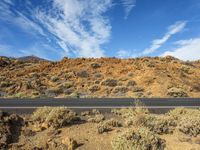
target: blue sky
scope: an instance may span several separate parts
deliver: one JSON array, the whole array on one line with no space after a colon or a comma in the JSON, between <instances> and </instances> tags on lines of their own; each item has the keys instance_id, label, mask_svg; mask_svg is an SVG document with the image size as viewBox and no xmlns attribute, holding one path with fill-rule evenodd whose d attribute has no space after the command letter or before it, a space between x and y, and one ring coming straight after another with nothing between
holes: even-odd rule
<instances>
[{"instance_id":1,"label":"blue sky","mask_svg":"<svg viewBox=\"0 0 200 150\"><path fill-rule=\"evenodd\" d=\"M180 59L187 60L193 60L200 59L200 0L151 0L0 0L0 55L15 57L30 55L34 55L48 59L54 60L58 60L65 56L70 57L118 57L123 58L132 57L155 56L162 56L171 55Z\"/></svg>"}]
</instances>

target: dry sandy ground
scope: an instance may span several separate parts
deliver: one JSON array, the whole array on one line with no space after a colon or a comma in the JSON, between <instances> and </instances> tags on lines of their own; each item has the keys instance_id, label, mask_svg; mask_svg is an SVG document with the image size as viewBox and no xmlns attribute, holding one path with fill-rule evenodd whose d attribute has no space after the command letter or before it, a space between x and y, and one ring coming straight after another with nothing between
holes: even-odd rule
<instances>
[{"instance_id":1,"label":"dry sandy ground","mask_svg":"<svg viewBox=\"0 0 200 150\"><path fill-rule=\"evenodd\" d=\"M57 138L57 139L62 140L65 136L75 139L79 145L80 146L76 149L79 150L112 150L111 143L112 138L117 134L124 130L125 129L124 127L114 128L114 130L101 134L97 133L97 124L95 123L82 123L84 124L75 125L68 127L67 127L60 129L61 132ZM159 136L163 139L166 140L166 150L184 150L182 149L189 150L200 150L200 138L198 138L199 142L199 144L197 144L193 143L194 139L190 139L193 141L188 140L188 142L181 142L179 139L181 135L180 134L175 132L174 134L167 134ZM28 149L28 148L33 149L34 146L43 147L52 137L47 135L46 133L52 132L50 131L52 130L48 129L37 133L39 135L37 135L33 138L29 139L29 140L23 136L20 137L18 144L23 145L24 145L23 148ZM30 143L32 143L31 147Z\"/></svg>"}]
</instances>

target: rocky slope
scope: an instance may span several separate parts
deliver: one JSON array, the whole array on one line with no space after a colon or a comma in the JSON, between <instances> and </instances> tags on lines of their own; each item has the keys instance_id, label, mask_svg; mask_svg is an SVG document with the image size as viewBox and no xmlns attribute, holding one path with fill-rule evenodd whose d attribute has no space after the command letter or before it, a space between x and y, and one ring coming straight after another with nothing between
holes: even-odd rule
<instances>
[{"instance_id":1,"label":"rocky slope","mask_svg":"<svg viewBox=\"0 0 200 150\"><path fill-rule=\"evenodd\" d=\"M42 97L200 97L200 61L189 62L185 62L169 56L161 58L159 57L150 58L150 57L131 59L103 58L98 59L90 58L78 58L74 59L68 58L64 58L58 62L52 62L44 60L34 61L30 59L23 60L4 57L0 57L0 97L13 97L22 98L29 97L33 98Z\"/></svg>"}]
</instances>

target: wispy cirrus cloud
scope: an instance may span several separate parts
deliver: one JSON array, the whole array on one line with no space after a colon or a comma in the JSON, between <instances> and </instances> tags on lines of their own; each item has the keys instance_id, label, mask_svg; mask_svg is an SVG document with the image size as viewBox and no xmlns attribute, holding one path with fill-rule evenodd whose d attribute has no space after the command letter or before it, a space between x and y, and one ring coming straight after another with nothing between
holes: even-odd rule
<instances>
[{"instance_id":1,"label":"wispy cirrus cloud","mask_svg":"<svg viewBox=\"0 0 200 150\"><path fill-rule=\"evenodd\" d=\"M33 6L30 1L26 1L23 5L27 5L26 11L18 11L16 7L11 7L17 4L13 1L7 0L2 0L0 3L0 11L2 12L0 15L0 20L1 20L15 26L17 26L29 34L33 34L39 38L44 37L48 40L43 44L53 43L60 47L59 50L63 49L62 50L62 54L65 56L86 57L100 57L105 55L104 48L103 50L102 45L109 41L111 33L111 27L108 17L107 19L104 15L112 5L112 0L104 0L100 1L92 0L87 1L73 0L53 0L48 3L48 8L41 3L41 5ZM34 48L30 48L28 53L35 52Z\"/></svg>"},{"instance_id":2,"label":"wispy cirrus cloud","mask_svg":"<svg viewBox=\"0 0 200 150\"><path fill-rule=\"evenodd\" d=\"M195 60L200 59L200 37L196 38L186 40L182 40L178 41L175 43L178 47L172 50L164 52L162 55L163 56L171 55L172 56L176 57L183 60Z\"/></svg>"},{"instance_id":3,"label":"wispy cirrus cloud","mask_svg":"<svg viewBox=\"0 0 200 150\"><path fill-rule=\"evenodd\" d=\"M127 19L131 11L136 5L136 0L121 0L122 2L122 4L124 8L125 14L124 19Z\"/></svg>"},{"instance_id":4,"label":"wispy cirrus cloud","mask_svg":"<svg viewBox=\"0 0 200 150\"><path fill-rule=\"evenodd\" d=\"M124 50L118 50L116 53L117 56L121 58L131 57L135 57L140 56L148 55L155 52L158 49L164 44L174 35L182 31L185 27L187 23L187 21L178 21L172 25L168 27L168 31L166 32L162 38L158 39L154 39L152 42L152 43L149 48L144 49L143 51L139 53L135 53L132 49L132 52L131 50L127 50L123 49Z\"/></svg>"},{"instance_id":5,"label":"wispy cirrus cloud","mask_svg":"<svg viewBox=\"0 0 200 150\"><path fill-rule=\"evenodd\" d=\"M187 23L187 21L179 21L174 24L168 27L168 30L162 38L158 39L154 39L152 42L152 43L149 48L146 48L142 53L142 55L146 55L150 54L154 52L158 49L165 43L174 35L182 31L185 27Z\"/></svg>"},{"instance_id":6,"label":"wispy cirrus cloud","mask_svg":"<svg viewBox=\"0 0 200 150\"><path fill-rule=\"evenodd\" d=\"M71 53L79 57L99 57L104 56L104 51L100 46L105 43L109 40L111 30L111 26L108 19L103 15L112 5L111 0L104 0L100 1L92 0L88 1L68 0L69 1L63 0L54 0L52 4L52 10L51 12L43 10L38 9L36 15L38 20L50 33L56 37L56 42L64 49L66 53Z\"/></svg>"}]
</instances>

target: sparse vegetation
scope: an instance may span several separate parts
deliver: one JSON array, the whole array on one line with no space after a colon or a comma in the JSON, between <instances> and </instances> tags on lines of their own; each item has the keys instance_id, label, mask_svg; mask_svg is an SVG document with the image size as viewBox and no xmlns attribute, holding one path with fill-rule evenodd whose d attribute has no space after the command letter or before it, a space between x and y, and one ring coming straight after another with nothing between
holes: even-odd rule
<instances>
[{"instance_id":1,"label":"sparse vegetation","mask_svg":"<svg viewBox=\"0 0 200 150\"><path fill-rule=\"evenodd\" d=\"M24 95L18 98L30 97L28 98L43 97L57 97L61 98L72 97L80 97L73 94L76 90L79 93L84 93L85 97L134 97L138 98L143 97L199 97L199 86L200 77L197 75L200 74L200 66L198 61L194 62L186 62L170 57L165 57L161 58L157 57L148 57L133 59L118 59L114 58L104 59L106 58L94 59L89 58L81 59L74 59L68 58L58 62L42 61L37 61L30 59L27 61L18 61L18 59L3 57L1 57L0 74L0 91L6 93L0 95L2 97L13 97L20 93L24 93ZM39 96L33 95L36 90L40 92ZM94 92L94 96L90 94ZM150 90L151 94L148 94ZM168 69L166 73L166 68ZM175 82L171 81L175 80Z\"/></svg>"},{"instance_id":2,"label":"sparse vegetation","mask_svg":"<svg viewBox=\"0 0 200 150\"><path fill-rule=\"evenodd\" d=\"M171 88L168 90L167 95L171 96L172 97L188 97L188 94L182 90L183 89L172 87L174 88Z\"/></svg>"},{"instance_id":3,"label":"sparse vegetation","mask_svg":"<svg viewBox=\"0 0 200 150\"><path fill-rule=\"evenodd\" d=\"M71 124L79 119L76 114L76 113L64 107L46 107L42 108L38 108L33 114L32 119L36 121L39 121L41 123L45 123L49 125L47 126L51 126L55 128L59 128L65 126L69 124Z\"/></svg>"},{"instance_id":4,"label":"sparse vegetation","mask_svg":"<svg viewBox=\"0 0 200 150\"><path fill-rule=\"evenodd\" d=\"M130 129L129 130L122 133L113 138L112 142L112 146L113 150L164 150L165 146L165 141L160 138L156 135L148 130L149 129L144 128L140 128L136 130Z\"/></svg>"}]
</instances>

